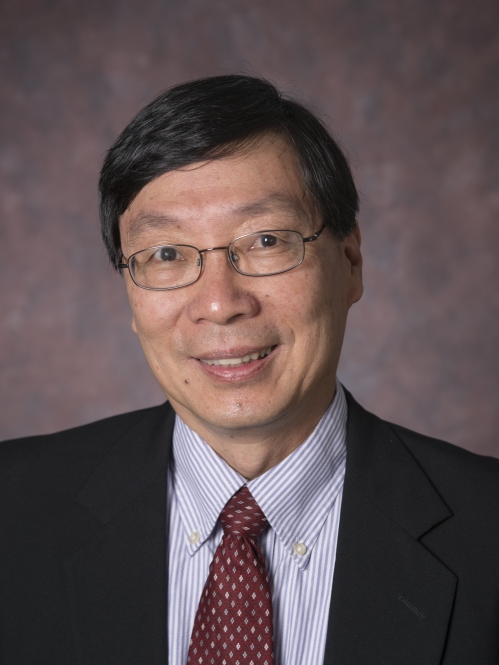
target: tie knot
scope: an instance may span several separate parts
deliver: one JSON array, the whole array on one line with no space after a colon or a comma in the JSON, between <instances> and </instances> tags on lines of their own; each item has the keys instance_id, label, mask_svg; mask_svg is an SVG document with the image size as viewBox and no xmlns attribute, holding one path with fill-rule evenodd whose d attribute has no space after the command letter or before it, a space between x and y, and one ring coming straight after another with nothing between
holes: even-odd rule
<instances>
[{"instance_id":1,"label":"tie knot","mask_svg":"<svg viewBox=\"0 0 499 665\"><path fill-rule=\"evenodd\" d=\"M267 525L268 523L263 512L258 505L247 486L245 485L232 497L221 512L220 519L224 531L224 535L232 535L249 538L257 538Z\"/></svg>"}]
</instances>

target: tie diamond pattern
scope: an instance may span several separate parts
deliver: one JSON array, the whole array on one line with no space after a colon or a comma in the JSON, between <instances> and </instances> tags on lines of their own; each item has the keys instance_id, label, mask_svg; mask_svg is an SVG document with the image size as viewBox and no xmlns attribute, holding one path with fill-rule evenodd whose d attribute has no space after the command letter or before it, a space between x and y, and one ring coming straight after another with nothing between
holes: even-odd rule
<instances>
[{"instance_id":1,"label":"tie diamond pattern","mask_svg":"<svg viewBox=\"0 0 499 665\"><path fill-rule=\"evenodd\" d=\"M243 486L229 501L219 517L225 533L215 553L196 614L188 655L188 665L274 665L272 605L270 585L263 556L258 546L258 537L268 524L267 520L247 487Z\"/></svg>"}]
</instances>

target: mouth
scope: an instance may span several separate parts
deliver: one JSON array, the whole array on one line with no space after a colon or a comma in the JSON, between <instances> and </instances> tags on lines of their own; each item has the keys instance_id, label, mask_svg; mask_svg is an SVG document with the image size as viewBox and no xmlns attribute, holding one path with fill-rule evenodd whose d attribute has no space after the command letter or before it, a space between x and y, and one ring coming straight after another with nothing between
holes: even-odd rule
<instances>
[{"instance_id":1,"label":"mouth","mask_svg":"<svg viewBox=\"0 0 499 665\"><path fill-rule=\"evenodd\" d=\"M263 359L271 353L276 347L275 345L246 354L239 357L209 358L204 359L200 358L198 359L202 364L229 367L236 367L255 361Z\"/></svg>"}]
</instances>

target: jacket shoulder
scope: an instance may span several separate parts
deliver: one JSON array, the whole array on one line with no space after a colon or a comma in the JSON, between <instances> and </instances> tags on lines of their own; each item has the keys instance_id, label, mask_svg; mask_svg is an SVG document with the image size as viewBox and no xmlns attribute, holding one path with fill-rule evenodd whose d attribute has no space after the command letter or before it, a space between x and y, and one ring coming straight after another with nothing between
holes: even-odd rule
<instances>
[{"instance_id":1,"label":"jacket shoulder","mask_svg":"<svg viewBox=\"0 0 499 665\"><path fill-rule=\"evenodd\" d=\"M404 457L407 453L414 460L446 504L452 511L457 510L465 514L477 514L482 512L490 517L492 510L499 511L499 459L475 454L450 443L415 432L404 427L384 420L364 409L352 396L349 392L345 391L347 397L349 425L352 441L356 444L349 450L347 445L347 470L348 468L348 455L353 453L357 466L361 470L363 482L368 482L370 474L374 473L371 462L375 458L382 461L376 466L376 473L386 475L388 466L395 473L408 473L411 467L397 468L398 463L404 465Z\"/></svg>"},{"instance_id":2,"label":"jacket shoulder","mask_svg":"<svg viewBox=\"0 0 499 665\"><path fill-rule=\"evenodd\" d=\"M120 438L142 421L154 421L164 418L172 408L167 402L161 405L110 417L87 424L50 434L32 436L0 442L0 486L8 487L14 484L27 482L34 486L51 478L57 485L74 482L84 482L92 470Z\"/></svg>"},{"instance_id":3,"label":"jacket shoulder","mask_svg":"<svg viewBox=\"0 0 499 665\"><path fill-rule=\"evenodd\" d=\"M86 442L90 440L106 438L111 434L115 436L124 433L142 419L162 414L169 408L168 402L163 404L117 415L82 425L52 433L11 439L0 442L0 454L5 454L9 449L18 450L22 448L29 448L35 446L65 444L72 442Z\"/></svg>"},{"instance_id":4,"label":"jacket shoulder","mask_svg":"<svg viewBox=\"0 0 499 665\"><path fill-rule=\"evenodd\" d=\"M401 426L387 423L423 469L435 486L458 501L467 504L484 501L488 503L491 499L499 509L499 459L473 453L451 443L420 434Z\"/></svg>"}]
</instances>

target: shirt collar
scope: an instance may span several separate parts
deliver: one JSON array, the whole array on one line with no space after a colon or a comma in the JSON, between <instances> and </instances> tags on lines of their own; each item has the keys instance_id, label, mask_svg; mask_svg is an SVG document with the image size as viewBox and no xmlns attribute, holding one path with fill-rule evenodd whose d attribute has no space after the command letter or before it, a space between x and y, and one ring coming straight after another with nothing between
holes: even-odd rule
<instances>
[{"instance_id":1,"label":"shirt collar","mask_svg":"<svg viewBox=\"0 0 499 665\"><path fill-rule=\"evenodd\" d=\"M281 541L284 548L300 568L305 567L322 528L343 484L345 467L347 406L344 390L338 381L335 397L312 433L294 452L269 471L248 483L248 487ZM211 534L216 526L220 512L232 496L246 483L245 479L232 468L177 416L173 436L173 481L180 514L186 533L188 552L193 555ZM200 536L196 543L189 542L189 537L194 531ZM306 552L301 554L297 543L305 546Z\"/></svg>"},{"instance_id":2,"label":"shirt collar","mask_svg":"<svg viewBox=\"0 0 499 665\"><path fill-rule=\"evenodd\" d=\"M185 529L189 553L193 555L211 535L217 523L220 513L229 500L247 481L233 469L198 435L185 424L177 414L173 434L173 464L171 476L181 519ZM199 539L189 539L191 534L199 534Z\"/></svg>"}]
</instances>

